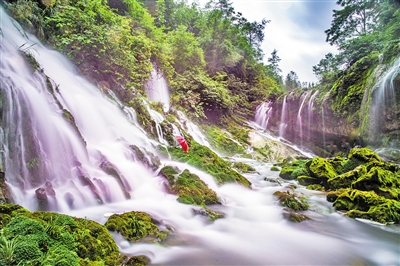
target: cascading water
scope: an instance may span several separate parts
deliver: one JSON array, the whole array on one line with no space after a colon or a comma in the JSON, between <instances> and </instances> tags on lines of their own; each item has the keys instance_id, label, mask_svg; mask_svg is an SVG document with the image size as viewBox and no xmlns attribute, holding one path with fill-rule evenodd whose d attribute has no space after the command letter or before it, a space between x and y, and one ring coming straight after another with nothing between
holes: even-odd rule
<instances>
[{"instance_id":1,"label":"cascading water","mask_svg":"<svg viewBox=\"0 0 400 266\"><path fill-rule=\"evenodd\" d=\"M278 265L328 265L396 265L399 261L399 234L382 230L386 227L368 225L345 217L333 211L323 192L305 190L300 185L296 192L307 196L311 210L304 213L313 219L296 224L282 218L282 209L272 194L277 190L286 191L288 183L267 181L279 178L278 173L270 170L272 164L245 159L235 159L254 166L257 171L245 175L253 184L251 189L235 184L217 185L211 176L186 164L163 159L161 164L174 166L194 172L217 193L223 204L211 208L224 212L226 216L213 222L193 213L194 206L182 204L176 201L177 196L168 193L162 185L165 181L135 159L130 145L135 145L155 154L160 143L149 138L130 116L132 110L127 111L82 77L64 56L43 46L31 35L28 40L15 27L13 23L0 7L2 32L1 41L1 90L4 104L2 125L4 129L3 158L7 182L17 203L32 210L37 210L36 189L43 188L53 200L53 209L66 214L82 217L105 223L105 212L145 211L164 224L171 226L174 230L162 245L150 243L131 243L122 239L118 234L113 235L122 253L129 255L148 255L153 265ZM36 47L30 51L35 57L44 73L32 72L17 49L24 43ZM119 180L109 174L106 167L112 167L120 176Z\"/></svg>"},{"instance_id":2,"label":"cascading water","mask_svg":"<svg viewBox=\"0 0 400 266\"><path fill-rule=\"evenodd\" d=\"M162 104L163 104L163 108L164 112L168 112L170 108L169 88L168 87L167 82L163 75L157 72L156 68L153 64L153 69L151 72L151 77L149 81L147 82L145 91L149 100L154 102L158 102Z\"/></svg>"},{"instance_id":3,"label":"cascading water","mask_svg":"<svg viewBox=\"0 0 400 266\"><path fill-rule=\"evenodd\" d=\"M309 95L309 93L307 90L306 92L302 94L300 98L301 102L300 106L299 107L296 120L296 124L299 130L300 144L301 149L303 146L303 128L302 113L304 105L305 102Z\"/></svg>"},{"instance_id":4,"label":"cascading water","mask_svg":"<svg viewBox=\"0 0 400 266\"><path fill-rule=\"evenodd\" d=\"M259 105L256 109L255 117L255 121L261 128L266 129L267 129L269 120L272 114L272 102L270 101L268 102L264 102Z\"/></svg>"},{"instance_id":5,"label":"cascading water","mask_svg":"<svg viewBox=\"0 0 400 266\"><path fill-rule=\"evenodd\" d=\"M308 137L310 140L311 136L311 126L313 122L313 112L314 100L318 94L319 92L317 89L311 96L308 103Z\"/></svg>"},{"instance_id":6,"label":"cascading water","mask_svg":"<svg viewBox=\"0 0 400 266\"><path fill-rule=\"evenodd\" d=\"M372 104L370 108L370 129L369 131L374 141L382 140L382 131L392 132L389 143L383 146L400 148L400 137L399 133L400 129L400 123L398 122L400 113L398 103L400 92L400 57L396 59L378 82L373 94Z\"/></svg>"},{"instance_id":7,"label":"cascading water","mask_svg":"<svg viewBox=\"0 0 400 266\"><path fill-rule=\"evenodd\" d=\"M287 104L287 95L285 95L284 99L283 99L281 115L280 123L279 128L279 136L280 138L284 138L285 130L287 126L286 120L287 120L288 111Z\"/></svg>"}]
</instances>

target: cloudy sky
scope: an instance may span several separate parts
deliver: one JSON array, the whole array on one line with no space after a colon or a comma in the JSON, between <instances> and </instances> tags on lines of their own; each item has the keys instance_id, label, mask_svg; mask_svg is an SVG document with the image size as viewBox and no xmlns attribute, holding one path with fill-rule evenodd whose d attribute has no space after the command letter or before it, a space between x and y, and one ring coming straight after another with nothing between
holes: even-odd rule
<instances>
[{"instance_id":1,"label":"cloudy sky","mask_svg":"<svg viewBox=\"0 0 400 266\"><path fill-rule=\"evenodd\" d=\"M330 28L332 17L332 9L340 9L336 4L336 0L231 0L236 12L240 12L251 22L256 21L260 22L264 18L272 21L267 24L264 32L265 36L262 48L264 52L264 62L268 63L267 59L271 56L271 52L276 49L281 60L279 66L282 71L282 76L285 78L288 73L293 70L298 75L300 82L306 82L317 81L312 71L312 66L316 65L328 52L336 53L336 48L331 46L325 41L326 37L325 30ZM206 1L199 1L202 6Z\"/></svg>"}]
</instances>

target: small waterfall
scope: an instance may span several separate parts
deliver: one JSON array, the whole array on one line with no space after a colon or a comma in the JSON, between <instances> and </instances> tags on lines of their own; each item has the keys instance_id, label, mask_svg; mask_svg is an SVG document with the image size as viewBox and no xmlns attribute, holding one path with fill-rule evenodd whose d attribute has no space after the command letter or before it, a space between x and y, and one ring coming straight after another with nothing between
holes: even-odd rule
<instances>
[{"instance_id":1,"label":"small waterfall","mask_svg":"<svg viewBox=\"0 0 400 266\"><path fill-rule=\"evenodd\" d=\"M208 141L207 139L198 126L188 119L184 113L180 111L177 111L179 118L177 121L181 127L185 130L192 136L195 141L204 146L211 148L211 146Z\"/></svg>"},{"instance_id":2,"label":"small waterfall","mask_svg":"<svg viewBox=\"0 0 400 266\"><path fill-rule=\"evenodd\" d=\"M300 147L304 146L303 145L303 127L302 114L303 108L307 98L308 98L309 93L307 90L306 92L302 94L300 98L301 102L299 107L296 120L296 124L298 128L299 132L300 142Z\"/></svg>"},{"instance_id":3,"label":"small waterfall","mask_svg":"<svg viewBox=\"0 0 400 266\"><path fill-rule=\"evenodd\" d=\"M286 94L283 100L281 116L279 128L279 136L280 138L284 138L285 130L287 126L286 120L287 120L288 111L287 104L287 96Z\"/></svg>"},{"instance_id":4,"label":"small waterfall","mask_svg":"<svg viewBox=\"0 0 400 266\"><path fill-rule=\"evenodd\" d=\"M325 106L321 105L322 122L322 127L323 143L323 147L326 149L325 131L325 114L324 107Z\"/></svg>"},{"instance_id":5,"label":"small waterfall","mask_svg":"<svg viewBox=\"0 0 400 266\"><path fill-rule=\"evenodd\" d=\"M164 112L168 112L170 108L170 101L169 90L166 79L164 77L161 73L157 72L156 68L153 64L153 69L151 72L151 77L149 81L147 82L145 91L147 96L150 101L162 103L163 105L163 110Z\"/></svg>"},{"instance_id":6,"label":"small waterfall","mask_svg":"<svg viewBox=\"0 0 400 266\"><path fill-rule=\"evenodd\" d=\"M267 129L269 120L272 115L272 102L270 101L269 102L265 102L261 103L256 109L255 118L256 125L257 123L261 128L266 129Z\"/></svg>"},{"instance_id":7,"label":"small waterfall","mask_svg":"<svg viewBox=\"0 0 400 266\"><path fill-rule=\"evenodd\" d=\"M393 63L378 82L374 90L370 115L370 126L371 124L370 132L372 132L373 139L380 142L382 138L381 134L384 130L393 132L390 137L390 141L384 146L389 146L400 147L400 141L399 130L400 132L399 115L398 98L400 94L400 81L399 77L400 69L400 57L393 62Z\"/></svg>"},{"instance_id":8,"label":"small waterfall","mask_svg":"<svg viewBox=\"0 0 400 266\"><path fill-rule=\"evenodd\" d=\"M311 136L311 127L313 120L313 112L314 100L317 95L318 95L319 91L317 89L311 96L308 103L308 137L310 140Z\"/></svg>"}]
</instances>

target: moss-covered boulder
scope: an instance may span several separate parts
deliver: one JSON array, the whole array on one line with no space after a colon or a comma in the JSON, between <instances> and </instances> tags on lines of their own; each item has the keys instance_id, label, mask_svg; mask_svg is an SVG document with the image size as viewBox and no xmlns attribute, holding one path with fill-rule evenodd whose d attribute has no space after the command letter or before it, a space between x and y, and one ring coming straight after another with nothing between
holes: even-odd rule
<instances>
[{"instance_id":1,"label":"moss-covered boulder","mask_svg":"<svg viewBox=\"0 0 400 266\"><path fill-rule=\"evenodd\" d=\"M191 173L186 169L179 176L176 181L172 186L171 189L174 194L178 195L178 201L182 203L189 204L197 205L201 206L215 204L220 204L220 201L217 195L213 190L209 189L207 185L196 175Z\"/></svg>"},{"instance_id":2,"label":"moss-covered boulder","mask_svg":"<svg viewBox=\"0 0 400 266\"><path fill-rule=\"evenodd\" d=\"M192 139L188 136L185 136L187 142L189 146L189 152L184 152L181 148L175 147L169 147L168 151L161 149L160 151L170 155L172 159L187 163L212 175L218 184L233 183L238 183L250 188L252 183L246 179L243 175L232 169L230 163L221 158L209 148L205 146L201 145Z\"/></svg>"},{"instance_id":3,"label":"moss-covered boulder","mask_svg":"<svg viewBox=\"0 0 400 266\"><path fill-rule=\"evenodd\" d=\"M295 222L300 222L311 219L307 216L301 213L300 212L308 209L308 205L306 201L302 197L297 195L293 192L290 192L289 190L284 192L282 191L276 191L273 195L278 199L280 204L284 207L285 207L283 211L283 216L290 221Z\"/></svg>"},{"instance_id":4,"label":"moss-covered boulder","mask_svg":"<svg viewBox=\"0 0 400 266\"><path fill-rule=\"evenodd\" d=\"M105 224L106 228L111 231L115 231L119 233L126 239L129 241L137 241L141 240L153 242L157 242L161 241L165 239L169 232L170 231L162 230L159 227L160 223L145 212L138 212L132 211L130 212L126 212L122 214L114 214L110 216Z\"/></svg>"},{"instance_id":5,"label":"moss-covered boulder","mask_svg":"<svg viewBox=\"0 0 400 266\"><path fill-rule=\"evenodd\" d=\"M2 204L0 208L1 239L0 243L2 250L12 255L6 257L0 257L0 265L66 265L120 265L127 257L120 254L117 246L110 234L104 226L93 221L61 214L49 212L30 212L18 205L6 204Z\"/></svg>"},{"instance_id":6,"label":"moss-covered boulder","mask_svg":"<svg viewBox=\"0 0 400 266\"><path fill-rule=\"evenodd\" d=\"M392 163L383 161L375 152L367 148L353 148L349 153L347 158L338 157L330 159L316 157L301 165L287 166L286 169L292 169L291 176L295 176L294 171L309 173L309 175L296 176L299 183L306 186L310 189L322 190L328 191L327 200L333 203L335 209L346 213L349 217L369 219L382 223L391 222L400 223L398 217L400 202L400 171L398 166Z\"/></svg>"},{"instance_id":7,"label":"moss-covered boulder","mask_svg":"<svg viewBox=\"0 0 400 266\"><path fill-rule=\"evenodd\" d=\"M347 216L354 218L361 218L365 219L372 220L382 223L400 223L400 202L396 200L386 198L382 196L377 195L374 191L364 191L353 189L347 189L342 191L332 198L333 200L334 198L333 205L337 211L345 211Z\"/></svg>"},{"instance_id":8,"label":"moss-covered boulder","mask_svg":"<svg viewBox=\"0 0 400 266\"><path fill-rule=\"evenodd\" d=\"M291 162L291 163L286 162L282 164L282 168L279 175L282 179L288 180L292 180L296 179L298 176L309 176L310 172L308 171L308 167L305 166L305 164L310 162L307 160L303 160L299 159L301 160L296 160Z\"/></svg>"}]
</instances>

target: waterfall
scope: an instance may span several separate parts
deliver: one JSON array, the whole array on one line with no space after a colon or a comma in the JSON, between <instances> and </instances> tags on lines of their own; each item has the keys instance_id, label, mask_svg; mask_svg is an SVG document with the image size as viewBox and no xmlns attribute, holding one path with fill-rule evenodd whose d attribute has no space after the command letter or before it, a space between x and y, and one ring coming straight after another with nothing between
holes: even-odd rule
<instances>
[{"instance_id":1,"label":"waterfall","mask_svg":"<svg viewBox=\"0 0 400 266\"><path fill-rule=\"evenodd\" d=\"M78 75L75 67L62 55L43 46L34 36L23 34L23 30L15 28L17 24L8 18L5 14L1 14L2 21L1 54L1 92L3 100L3 116L2 123L4 131L3 162L5 177L16 202L32 210L43 208L41 200L47 200L48 204L45 208L62 211L109 202L115 202L131 198L138 184L160 182L153 178L147 178L152 175L143 165L135 160L135 155L131 147L135 145L151 152L155 152L156 143L148 138L142 129L135 123L133 110L127 110L132 115L130 119L115 99L103 94L95 85ZM39 64L41 70L33 71L24 57L33 56ZM108 174L113 167L118 173L118 177ZM127 178L134 172L137 178Z\"/></svg>"},{"instance_id":2,"label":"waterfall","mask_svg":"<svg viewBox=\"0 0 400 266\"><path fill-rule=\"evenodd\" d=\"M313 110L314 100L317 95L318 95L319 91L317 89L311 96L308 103L308 138L311 139L311 127L313 120Z\"/></svg>"},{"instance_id":3,"label":"waterfall","mask_svg":"<svg viewBox=\"0 0 400 266\"><path fill-rule=\"evenodd\" d=\"M389 144L384 146L392 146L398 148L400 147L400 135L399 137L400 123L398 122L399 116L399 112L398 102L400 83L399 79L400 67L400 57L395 60L389 68L379 80L374 90L373 94L372 105L370 109L370 130L374 139L377 140L382 141L381 133L384 131L389 131L393 132L390 137Z\"/></svg>"},{"instance_id":4,"label":"waterfall","mask_svg":"<svg viewBox=\"0 0 400 266\"><path fill-rule=\"evenodd\" d=\"M285 130L287 126L286 120L287 118L288 113L287 102L287 96L286 94L283 100L281 116L279 128L279 136L280 138L284 138Z\"/></svg>"},{"instance_id":5,"label":"waterfall","mask_svg":"<svg viewBox=\"0 0 400 266\"><path fill-rule=\"evenodd\" d=\"M301 102L299 107L296 120L296 124L299 130L300 143L300 147L303 147L303 130L302 117L302 113L304 105L305 102L308 97L309 93L307 90L306 92L302 94L300 98Z\"/></svg>"},{"instance_id":6,"label":"waterfall","mask_svg":"<svg viewBox=\"0 0 400 266\"><path fill-rule=\"evenodd\" d=\"M256 125L257 123L261 128L266 129L267 129L268 123L269 120L272 115L272 103L270 100L269 102L265 102L261 103L256 109L255 118Z\"/></svg>"},{"instance_id":7,"label":"waterfall","mask_svg":"<svg viewBox=\"0 0 400 266\"><path fill-rule=\"evenodd\" d=\"M166 79L164 77L161 73L157 72L155 65L153 65L153 69L151 72L151 77L149 81L147 82L145 91L147 96L150 101L162 103L164 112L168 112L170 108L169 90Z\"/></svg>"},{"instance_id":8,"label":"waterfall","mask_svg":"<svg viewBox=\"0 0 400 266\"><path fill-rule=\"evenodd\" d=\"M137 123L135 110L124 107L112 93L105 93L80 75L76 69L65 56L42 45L34 36L22 32L0 7L1 42L0 79L2 102L2 158L6 181L16 202L31 210L38 210L41 202L37 197L48 197L48 209L82 218L94 220L102 224L108 219L105 214L132 211L144 211L165 226L171 229L171 233L162 243L142 242L130 242L122 238L120 234L113 234L121 253L129 256L142 255L149 257L152 265L376 265L398 265L398 233L384 231L381 226L362 223L339 214L332 209L332 204L326 201L326 192L311 191L298 184L289 183L281 179L278 172L271 171L272 163L257 161L245 158L229 158L253 166L256 171L242 174L254 184L249 188L234 183L218 186L212 176L186 163L176 162L160 156L161 164L175 166L198 175L221 199L222 204L208 207L224 213L225 217L212 222L205 217L197 214L203 207L179 203L176 196L165 189L165 180L141 163L133 151L133 146L138 147L143 151L157 155L160 141L151 139ZM293 223L283 218L283 208L273 194L277 191L292 190L310 202L310 210L303 213L312 219L299 223ZM206 144L206 140L190 120L183 121L179 118L182 128L188 128L195 139ZM39 70L33 71L25 59L26 52L35 57L40 66ZM162 114L151 112L152 118L159 121L163 119ZM281 123L285 122L287 109L283 106ZM33 48L21 51L22 46Z\"/></svg>"}]
</instances>

